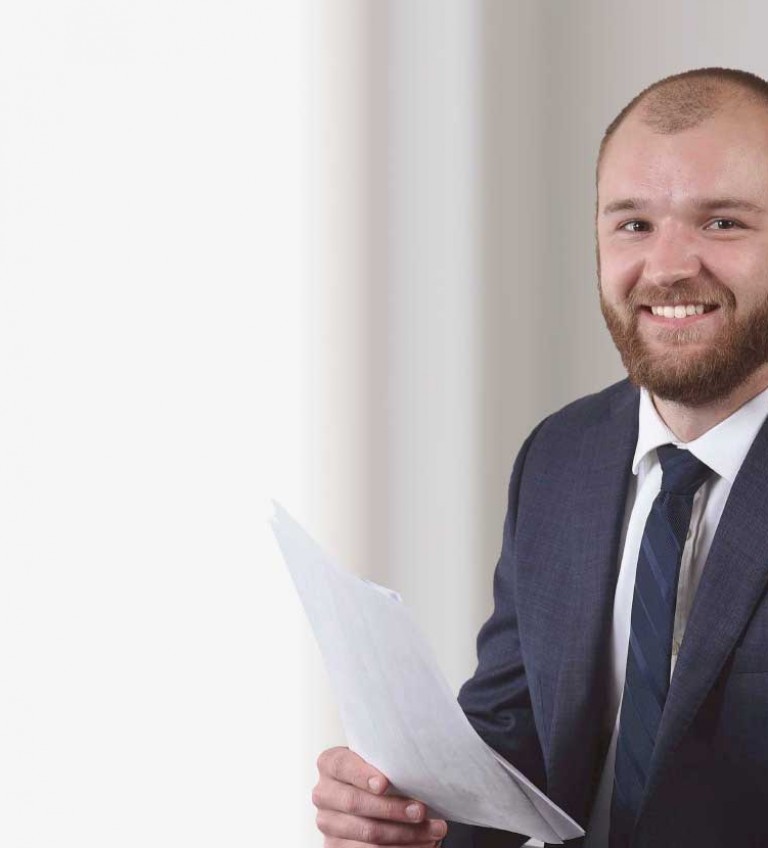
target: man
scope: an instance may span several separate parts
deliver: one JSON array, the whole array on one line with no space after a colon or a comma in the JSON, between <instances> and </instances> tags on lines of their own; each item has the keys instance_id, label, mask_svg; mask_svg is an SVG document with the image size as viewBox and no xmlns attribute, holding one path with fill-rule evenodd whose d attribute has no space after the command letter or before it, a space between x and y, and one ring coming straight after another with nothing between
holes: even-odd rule
<instances>
[{"instance_id":1,"label":"man","mask_svg":"<svg viewBox=\"0 0 768 848\"><path fill-rule=\"evenodd\" d=\"M502 550L494 581L495 611L478 636L478 669L459 694L460 703L479 734L587 829L586 848L768 845L768 424L768 211L768 83L744 72L705 68L666 78L640 93L608 128L598 157L596 227L601 308L630 379L574 403L542 422L524 443L513 470ZM387 778L345 748L321 754L314 798L326 846L417 845L452 848L513 848L526 840L513 834L424 819L424 804L383 794Z\"/></svg>"}]
</instances>

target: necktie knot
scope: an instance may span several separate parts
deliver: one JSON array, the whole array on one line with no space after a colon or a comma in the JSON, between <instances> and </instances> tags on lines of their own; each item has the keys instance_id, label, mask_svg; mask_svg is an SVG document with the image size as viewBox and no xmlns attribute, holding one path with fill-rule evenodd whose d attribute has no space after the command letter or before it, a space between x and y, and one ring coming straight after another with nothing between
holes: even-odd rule
<instances>
[{"instance_id":1,"label":"necktie knot","mask_svg":"<svg viewBox=\"0 0 768 848\"><path fill-rule=\"evenodd\" d=\"M713 471L708 466L688 451L676 448L670 444L657 447L657 452L662 468L663 475L661 487L661 492L668 492L676 494L693 495L708 478Z\"/></svg>"}]
</instances>

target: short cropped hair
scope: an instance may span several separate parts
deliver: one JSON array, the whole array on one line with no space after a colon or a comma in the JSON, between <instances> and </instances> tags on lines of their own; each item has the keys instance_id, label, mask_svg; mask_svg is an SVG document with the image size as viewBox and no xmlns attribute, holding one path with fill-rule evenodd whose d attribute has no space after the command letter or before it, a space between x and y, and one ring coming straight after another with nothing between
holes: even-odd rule
<instances>
[{"instance_id":1,"label":"short cropped hair","mask_svg":"<svg viewBox=\"0 0 768 848\"><path fill-rule=\"evenodd\" d=\"M662 134L674 134L696 126L714 114L736 94L743 96L746 100L763 104L768 108L768 82L757 75L743 70L717 67L708 67L684 72L666 77L648 86L629 102L606 128L600 145L597 162L598 171L607 145L616 130L632 112L642 109L641 120L656 132Z\"/></svg>"}]
</instances>

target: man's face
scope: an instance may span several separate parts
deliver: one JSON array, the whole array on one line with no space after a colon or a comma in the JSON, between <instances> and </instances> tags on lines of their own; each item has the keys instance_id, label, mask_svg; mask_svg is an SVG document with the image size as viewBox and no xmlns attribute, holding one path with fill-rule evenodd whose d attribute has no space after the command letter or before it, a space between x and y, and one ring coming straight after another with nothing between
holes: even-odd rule
<instances>
[{"instance_id":1,"label":"man's face","mask_svg":"<svg viewBox=\"0 0 768 848\"><path fill-rule=\"evenodd\" d=\"M619 128L606 147L598 178L597 235L601 306L610 331L631 379L659 397L696 406L726 397L768 362L768 108L742 103L730 106L696 127L674 135L658 135L631 114Z\"/></svg>"}]
</instances>

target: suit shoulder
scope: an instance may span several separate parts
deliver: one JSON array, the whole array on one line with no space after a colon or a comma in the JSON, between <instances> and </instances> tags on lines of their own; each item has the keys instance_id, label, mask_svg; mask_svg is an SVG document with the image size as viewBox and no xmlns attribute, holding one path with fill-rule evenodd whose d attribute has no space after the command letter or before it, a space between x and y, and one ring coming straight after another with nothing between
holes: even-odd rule
<instances>
[{"instance_id":1,"label":"suit shoulder","mask_svg":"<svg viewBox=\"0 0 768 848\"><path fill-rule=\"evenodd\" d=\"M639 397L639 390L628 379L624 379L598 392L584 396L568 404L549 416L549 421L556 422L562 421L571 424L582 422L588 425L621 408L626 404L636 402Z\"/></svg>"},{"instance_id":2,"label":"suit shoulder","mask_svg":"<svg viewBox=\"0 0 768 848\"><path fill-rule=\"evenodd\" d=\"M531 435L531 442L535 441L538 446L551 445L553 441L557 443L564 439L568 443L573 444L573 438L587 428L603 420L630 404L637 404L639 400L639 389L628 380L624 379L598 392L585 396L573 401L547 417L537 426Z\"/></svg>"}]
</instances>

